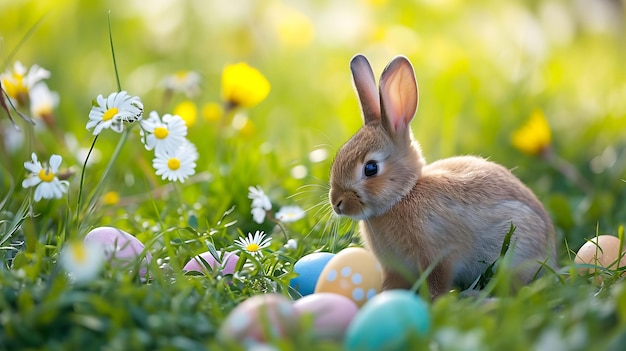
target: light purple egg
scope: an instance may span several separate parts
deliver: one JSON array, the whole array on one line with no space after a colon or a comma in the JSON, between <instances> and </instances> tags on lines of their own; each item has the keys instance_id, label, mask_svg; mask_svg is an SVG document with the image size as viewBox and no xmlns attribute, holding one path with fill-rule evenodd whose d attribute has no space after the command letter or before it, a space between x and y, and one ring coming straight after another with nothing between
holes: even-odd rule
<instances>
[{"instance_id":1,"label":"light purple egg","mask_svg":"<svg viewBox=\"0 0 626 351\"><path fill-rule=\"evenodd\" d=\"M279 339L288 339L294 337L298 330L298 316L290 300L283 296L278 294L266 294L254 296L244 301L232 310L221 326L218 333L218 337L225 341L241 343L244 346L256 343Z\"/></svg>"},{"instance_id":2,"label":"light purple egg","mask_svg":"<svg viewBox=\"0 0 626 351\"><path fill-rule=\"evenodd\" d=\"M112 227L98 227L89 232L84 238L84 242L88 242L99 246L103 249L106 259L113 264L120 264L124 266L128 266L135 263L135 261L142 253L144 249L143 243L133 236L119 229ZM148 264L152 258L150 253L146 252L145 256L142 260L141 268L139 273L143 280L146 274Z\"/></svg>"},{"instance_id":3,"label":"light purple egg","mask_svg":"<svg viewBox=\"0 0 626 351\"><path fill-rule=\"evenodd\" d=\"M342 340L350 323L357 313L359 309L355 302L348 298L342 295L334 293L316 293L301 298L293 303L293 307L300 316L309 315L313 316L314 330L314 335L319 338L338 340Z\"/></svg>"},{"instance_id":4,"label":"light purple egg","mask_svg":"<svg viewBox=\"0 0 626 351\"><path fill-rule=\"evenodd\" d=\"M214 258L210 251L207 251L196 256L192 258L187 262L183 268L184 271L194 271L203 272L207 270L201 258L212 268L220 267L220 263ZM224 253L222 256L222 260L223 268L221 271L222 275L232 274L235 272L235 268L239 258L237 254L230 252L232 253Z\"/></svg>"}]
</instances>

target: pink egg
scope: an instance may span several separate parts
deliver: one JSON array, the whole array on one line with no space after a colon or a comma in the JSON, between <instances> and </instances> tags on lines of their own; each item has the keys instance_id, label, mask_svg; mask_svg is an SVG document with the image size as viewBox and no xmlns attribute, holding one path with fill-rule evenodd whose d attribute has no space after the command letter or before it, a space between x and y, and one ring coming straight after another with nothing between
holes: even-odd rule
<instances>
[{"instance_id":1,"label":"pink egg","mask_svg":"<svg viewBox=\"0 0 626 351\"><path fill-rule=\"evenodd\" d=\"M84 238L84 242L89 243L94 243L103 248L106 259L114 264L131 267L135 261L142 253L144 249L143 243L133 236L119 229L112 227L98 227L89 232ZM150 253L146 252L145 256L142 260L142 267L139 273L141 277L145 277L148 264L152 257Z\"/></svg>"},{"instance_id":2,"label":"pink egg","mask_svg":"<svg viewBox=\"0 0 626 351\"><path fill-rule=\"evenodd\" d=\"M293 306L300 316L309 315L313 316L314 328L314 335L320 338L336 340L339 341L343 338L350 323L358 311L358 307L355 302L345 296L333 293L319 293L306 296L294 302Z\"/></svg>"},{"instance_id":3,"label":"pink egg","mask_svg":"<svg viewBox=\"0 0 626 351\"><path fill-rule=\"evenodd\" d=\"M184 271L194 271L203 272L207 270L204 263L200 258L202 258L212 269L219 268L220 264L213 256L209 250L196 256L192 258L187 262L183 268ZM229 274L233 274L237 263L239 258L235 253L224 253L222 256L222 262L223 268L220 272L224 275Z\"/></svg>"},{"instance_id":4,"label":"pink egg","mask_svg":"<svg viewBox=\"0 0 626 351\"><path fill-rule=\"evenodd\" d=\"M232 310L221 326L218 332L218 337L225 341L242 343L244 345L277 339L290 338L294 336L298 329L298 315L292 305L291 301L282 295L276 294L267 294L254 296L244 301Z\"/></svg>"}]
</instances>

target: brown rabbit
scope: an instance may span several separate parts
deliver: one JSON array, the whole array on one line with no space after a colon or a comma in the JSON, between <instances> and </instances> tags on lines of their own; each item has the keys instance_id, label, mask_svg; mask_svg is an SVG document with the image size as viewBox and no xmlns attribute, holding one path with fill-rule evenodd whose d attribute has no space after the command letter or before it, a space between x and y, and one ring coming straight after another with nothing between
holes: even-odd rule
<instances>
[{"instance_id":1,"label":"brown rabbit","mask_svg":"<svg viewBox=\"0 0 626 351\"><path fill-rule=\"evenodd\" d=\"M412 65L404 56L396 56L382 72L379 90L369 63L363 55L356 55L351 62L351 71L363 114L364 125L338 152L331 170L329 198L335 212L360 221L360 231L365 244L377 257L383 268L383 289L410 288L420 274L432 264L434 268L427 279L431 295L435 297L449 290L454 286L469 287L499 256L504 239L512 223L516 228L511 238L511 267L515 269L515 280L521 284L527 284L544 264L552 266L556 265L555 236L551 221L543 206L532 192L506 168L482 158L470 156L453 157L426 164L418 143L414 139L409 125L416 112L418 103L418 89Z\"/></svg>"}]
</instances>

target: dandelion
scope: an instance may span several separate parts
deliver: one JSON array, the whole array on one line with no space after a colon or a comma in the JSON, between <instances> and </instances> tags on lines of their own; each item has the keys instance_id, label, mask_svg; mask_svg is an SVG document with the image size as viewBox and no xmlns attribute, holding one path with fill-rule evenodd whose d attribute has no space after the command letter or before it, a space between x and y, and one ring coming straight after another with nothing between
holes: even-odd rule
<instances>
[{"instance_id":1,"label":"dandelion","mask_svg":"<svg viewBox=\"0 0 626 351\"><path fill-rule=\"evenodd\" d=\"M6 71L0 75L0 81L3 89L10 98L17 102L17 106L26 106L29 102L31 89L39 82L50 77L50 72L37 65L32 65L29 70L20 62L16 60L12 71Z\"/></svg>"},{"instance_id":2,"label":"dandelion","mask_svg":"<svg viewBox=\"0 0 626 351\"><path fill-rule=\"evenodd\" d=\"M168 76L163 80L163 84L167 90L174 92L181 92L185 93L188 97L192 97L198 95L199 91L200 76L197 72L193 71L186 70L184 71L180 71Z\"/></svg>"},{"instance_id":3,"label":"dandelion","mask_svg":"<svg viewBox=\"0 0 626 351\"><path fill-rule=\"evenodd\" d=\"M203 106L202 111L202 115L205 120L209 122L219 121L223 113L222 108L220 104L215 102L208 102Z\"/></svg>"},{"instance_id":4,"label":"dandelion","mask_svg":"<svg viewBox=\"0 0 626 351\"><path fill-rule=\"evenodd\" d=\"M51 155L48 165L39 162L36 153L31 153L32 160L24 162L24 166L31 174L29 177L23 180L22 184L23 188L36 187L33 200L38 201L43 198L47 199L60 198L66 193L69 187L69 182L59 180L57 174L62 161L62 157L58 155Z\"/></svg>"},{"instance_id":5,"label":"dandelion","mask_svg":"<svg viewBox=\"0 0 626 351\"><path fill-rule=\"evenodd\" d=\"M267 211L272 210L272 205L269 199L264 192L260 186L254 187L250 186L249 191L248 198L252 200L251 213L255 222L260 224L264 222L266 215Z\"/></svg>"},{"instance_id":6,"label":"dandelion","mask_svg":"<svg viewBox=\"0 0 626 351\"><path fill-rule=\"evenodd\" d=\"M155 149L155 152L172 152L185 142L187 133L187 126L180 116L176 115L165 114L161 119L156 111L152 111L149 115L149 118L141 121L141 130L142 140L147 150Z\"/></svg>"},{"instance_id":7,"label":"dandelion","mask_svg":"<svg viewBox=\"0 0 626 351\"><path fill-rule=\"evenodd\" d=\"M266 98L270 91L271 86L268 80L256 69L242 62L240 63L228 65L224 68L222 76L222 97L229 108L242 107L251 107L257 105Z\"/></svg>"},{"instance_id":8,"label":"dandelion","mask_svg":"<svg viewBox=\"0 0 626 351\"><path fill-rule=\"evenodd\" d=\"M115 205L119 203L120 197L119 193L115 191L109 191L102 196L102 202L107 205Z\"/></svg>"},{"instance_id":9,"label":"dandelion","mask_svg":"<svg viewBox=\"0 0 626 351\"><path fill-rule=\"evenodd\" d=\"M306 15L299 11L285 6L279 6L273 14L276 34L281 42L288 46L299 47L305 47L309 45L313 39L315 34L315 28L311 21Z\"/></svg>"},{"instance_id":10,"label":"dandelion","mask_svg":"<svg viewBox=\"0 0 626 351\"><path fill-rule=\"evenodd\" d=\"M187 127L191 127L195 124L197 117L197 108L194 102L190 101L183 101L177 105L174 109L174 114L181 117L185 123Z\"/></svg>"},{"instance_id":11,"label":"dandelion","mask_svg":"<svg viewBox=\"0 0 626 351\"><path fill-rule=\"evenodd\" d=\"M275 215L276 219L280 221L285 223L294 222L303 218L305 214L304 210L298 206L284 206Z\"/></svg>"},{"instance_id":12,"label":"dandelion","mask_svg":"<svg viewBox=\"0 0 626 351\"><path fill-rule=\"evenodd\" d=\"M548 150L551 142L551 130L544 114L542 110L536 109L531 115L526 123L512 134L512 143L514 147L523 152L532 155L538 156Z\"/></svg>"},{"instance_id":13,"label":"dandelion","mask_svg":"<svg viewBox=\"0 0 626 351\"><path fill-rule=\"evenodd\" d=\"M94 127L93 135L98 135L105 128L111 129L119 133L123 131L123 122L132 123L141 119L143 114L143 105L138 97L129 96L125 91L111 93L106 99L102 95L98 95L95 106L93 106L89 114L89 121L86 127L89 130Z\"/></svg>"},{"instance_id":14,"label":"dandelion","mask_svg":"<svg viewBox=\"0 0 626 351\"><path fill-rule=\"evenodd\" d=\"M60 263L74 281L79 282L86 282L91 280L96 277L103 265L104 261L104 252L98 245L88 242L82 242L81 241L68 243L61 252Z\"/></svg>"},{"instance_id":15,"label":"dandelion","mask_svg":"<svg viewBox=\"0 0 626 351\"><path fill-rule=\"evenodd\" d=\"M172 151L157 152L153 161L153 166L156 170L156 174L169 181L177 181L184 182L187 178L195 173L196 162L198 158L198 153L195 145L186 140L183 144L179 146L176 150Z\"/></svg>"},{"instance_id":16,"label":"dandelion","mask_svg":"<svg viewBox=\"0 0 626 351\"><path fill-rule=\"evenodd\" d=\"M55 92L51 92L46 84L42 82L40 82L33 87L30 92L30 106L31 116L42 119L48 127L52 127L54 124L54 117L53 110L59 104L59 95Z\"/></svg>"},{"instance_id":17,"label":"dandelion","mask_svg":"<svg viewBox=\"0 0 626 351\"><path fill-rule=\"evenodd\" d=\"M239 239L235 240L235 244L248 253L254 256L262 257L262 253L260 250L265 248L269 246L272 238L265 238L265 233L262 231L256 231L253 237L252 233L248 233L248 237L240 237Z\"/></svg>"}]
</instances>

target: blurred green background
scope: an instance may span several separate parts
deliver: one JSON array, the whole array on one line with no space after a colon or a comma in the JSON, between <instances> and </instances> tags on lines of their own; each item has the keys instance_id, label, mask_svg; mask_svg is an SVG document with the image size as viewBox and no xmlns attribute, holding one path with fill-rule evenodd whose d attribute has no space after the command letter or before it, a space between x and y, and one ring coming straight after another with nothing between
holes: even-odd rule
<instances>
[{"instance_id":1,"label":"blurred green background","mask_svg":"<svg viewBox=\"0 0 626 351\"><path fill-rule=\"evenodd\" d=\"M183 69L201 73L201 94L191 99L198 107L198 120L189 130L189 139L197 145L201 156L196 172L210 174L207 181L178 187L179 203L187 203L211 223L234 204L242 228L254 227L249 214L248 186L259 184L276 200L308 208L322 201L334 152L361 126L357 100L353 92L348 64L352 56L361 52L369 58L377 77L393 55L404 54L413 62L420 90L419 109L412 126L428 161L460 154L482 155L511 168L546 204L554 220L561 240L576 248L597 232L614 234L626 218L626 12L624 2L604 0L551 1L393 1L389 0L307 1L242 0L238 1L77 1L0 1L0 61L6 70L17 60L28 66L37 64L51 71L48 87L60 94L60 103L55 112L57 133L37 128L33 139L7 148L8 133L17 133L2 113L3 165L1 196L7 193L14 181L18 188L25 173L22 166L34 149L45 160L54 152L64 156L64 165L76 171L80 166L79 148L88 148L94 138L85 128L92 99L117 90L109 43L107 17L109 13L122 88L142 99L146 112L172 113L175 105L188 98L179 93L166 101L161 79ZM216 121L202 119L202 107L209 102L220 102L221 72L225 65L242 61L260 70L272 84L268 98L256 107L238 111L237 123L225 130ZM523 153L513 147L510 137L537 108L543 111L552 129L552 149L562 163L571 165L591 186L582 190L547 159ZM165 183L151 174L151 154L142 149L137 132L126 146L107 183L123 197L140 194ZM143 211L141 201L131 201L122 208L106 208L90 219L93 224L115 224L126 228L134 226L132 216ZM98 139L99 160L88 169L86 188L94 187L120 135L107 131ZM40 213L61 213L59 201L37 204ZM287 198L308 184L321 185L310 194ZM320 159L310 158L311 150L326 149L328 157ZM75 192L79 173L70 179ZM77 146L67 141L68 135L76 137ZM32 34L19 44L32 27Z\"/></svg>"}]
</instances>

